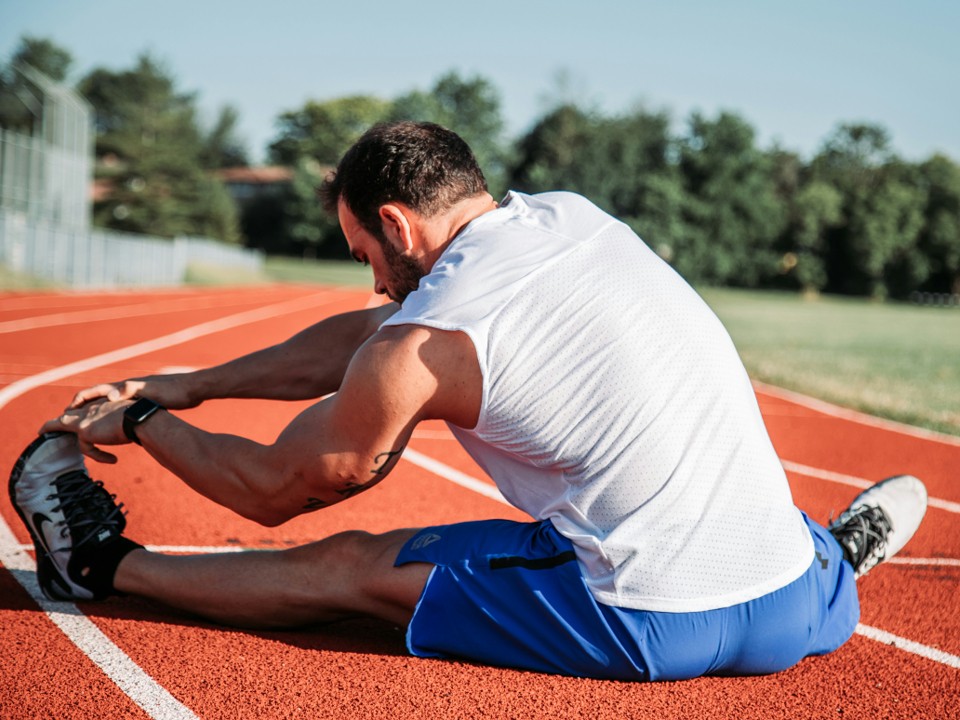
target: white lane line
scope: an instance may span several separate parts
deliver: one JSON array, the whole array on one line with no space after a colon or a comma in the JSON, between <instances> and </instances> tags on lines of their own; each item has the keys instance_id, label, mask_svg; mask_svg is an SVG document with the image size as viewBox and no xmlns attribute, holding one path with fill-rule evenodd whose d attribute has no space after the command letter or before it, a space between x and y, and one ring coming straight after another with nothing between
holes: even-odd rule
<instances>
[{"instance_id":1,"label":"white lane line","mask_svg":"<svg viewBox=\"0 0 960 720\"><path fill-rule=\"evenodd\" d=\"M36 581L36 564L33 558L21 549L7 523L0 516L0 564L7 568L56 626L110 678L114 683L151 717L159 719L197 718L187 707L181 704L121 650L88 618L73 603L52 603L43 596ZM17 381L0 391L0 411L11 401L30 390L58 380L108 364L189 341L212 333L334 301L336 297L330 291L315 294L206 322L166 336L75 362Z\"/></svg>"},{"instance_id":2,"label":"white lane line","mask_svg":"<svg viewBox=\"0 0 960 720\"><path fill-rule=\"evenodd\" d=\"M953 446L960 447L960 437L912 426L894 421L876 417L862 412L843 407L796 392L753 380L754 388L764 394L776 398L785 400L821 413L867 426Z\"/></svg>"},{"instance_id":3,"label":"white lane line","mask_svg":"<svg viewBox=\"0 0 960 720\"><path fill-rule=\"evenodd\" d=\"M0 519L0 562L14 577L55 625L129 697L151 717L159 719L197 719L196 715L180 702L135 663L72 603L50 601L43 595L36 578L36 565L34 559L21 549L6 523Z\"/></svg>"},{"instance_id":4,"label":"white lane line","mask_svg":"<svg viewBox=\"0 0 960 720\"><path fill-rule=\"evenodd\" d=\"M872 486L876 482L862 478L821 469L786 460L781 461L785 470L807 476L864 489ZM928 497L928 506L933 507L960 515L960 503L933 497Z\"/></svg>"},{"instance_id":5,"label":"white lane line","mask_svg":"<svg viewBox=\"0 0 960 720\"><path fill-rule=\"evenodd\" d=\"M890 564L914 566L937 566L960 567L960 559L939 557L933 558L927 558L907 557L897 556L884 561L884 564Z\"/></svg>"},{"instance_id":6,"label":"white lane line","mask_svg":"<svg viewBox=\"0 0 960 720\"><path fill-rule=\"evenodd\" d=\"M496 501L512 506L495 486L461 472L443 463L407 447L401 457L409 462L465 488Z\"/></svg>"},{"instance_id":7,"label":"white lane line","mask_svg":"<svg viewBox=\"0 0 960 720\"><path fill-rule=\"evenodd\" d=\"M881 643L892 646L900 650L929 659L954 668L960 669L960 657L898 636L871 626L857 624L855 632L858 634Z\"/></svg>"},{"instance_id":8,"label":"white lane line","mask_svg":"<svg viewBox=\"0 0 960 720\"><path fill-rule=\"evenodd\" d=\"M249 294L245 303L242 297L235 294L215 297L203 295L169 300L155 301L102 308L95 308L48 314L0 322L0 334L58 326L94 322L106 320L165 314L198 309L209 309L249 303Z\"/></svg>"},{"instance_id":9,"label":"white lane line","mask_svg":"<svg viewBox=\"0 0 960 720\"><path fill-rule=\"evenodd\" d=\"M331 302L335 299L329 291L315 294L239 313L196 325L174 333L57 367L17 381L0 390L0 408L25 392L47 384L103 366L187 342L209 334Z\"/></svg>"}]
</instances>

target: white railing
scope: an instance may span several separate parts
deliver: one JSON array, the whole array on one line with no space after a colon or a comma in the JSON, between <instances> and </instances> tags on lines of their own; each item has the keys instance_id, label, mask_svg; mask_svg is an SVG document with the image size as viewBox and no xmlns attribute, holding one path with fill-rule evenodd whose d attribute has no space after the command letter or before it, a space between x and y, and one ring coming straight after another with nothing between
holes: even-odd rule
<instances>
[{"instance_id":1,"label":"white railing","mask_svg":"<svg viewBox=\"0 0 960 720\"><path fill-rule=\"evenodd\" d=\"M173 286L183 284L189 264L194 263L231 267L258 272L263 268L263 253L203 238L177 238L173 240L117 232L100 229L68 229L53 223L29 219L26 213L0 211L0 263L17 272L31 275L76 289Z\"/></svg>"}]
</instances>

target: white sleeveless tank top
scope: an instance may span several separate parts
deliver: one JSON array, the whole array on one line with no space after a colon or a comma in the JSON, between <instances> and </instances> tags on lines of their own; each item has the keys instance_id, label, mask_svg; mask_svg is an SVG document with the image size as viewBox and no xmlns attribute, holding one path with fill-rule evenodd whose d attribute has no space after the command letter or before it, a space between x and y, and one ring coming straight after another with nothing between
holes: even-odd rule
<instances>
[{"instance_id":1,"label":"white sleeveless tank top","mask_svg":"<svg viewBox=\"0 0 960 720\"><path fill-rule=\"evenodd\" d=\"M597 601L613 606L669 612L689 612L721 608L760 597L797 579L813 561L813 543L766 431L747 375L725 329L697 294L629 229L579 195L558 192L532 196L511 192L499 208L472 221L454 240L387 325L415 324L464 333L473 341L483 378L482 409L475 429L450 428L509 501L537 519L547 519L574 544L585 579Z\"/></svg>"}]
</instances>

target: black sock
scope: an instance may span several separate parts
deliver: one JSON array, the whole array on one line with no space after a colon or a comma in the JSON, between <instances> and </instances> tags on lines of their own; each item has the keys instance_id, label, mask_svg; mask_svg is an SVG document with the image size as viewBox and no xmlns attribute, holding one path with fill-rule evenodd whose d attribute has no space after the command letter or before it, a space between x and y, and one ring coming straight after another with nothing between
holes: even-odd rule
<instances>
[{"instance_id":1,"label":"black sock","mask_svg":"<svg viewBox=\"0 0 960 720\"><path fill-rule=\"evenodd\" d=\"M91 591L97 600L120 594L114 587L113 582L118 567L123 558L133 550L142 549L143 546L122 536L117 536L100 545L92 544L86 553L83 547L73 552L68 567L68 573L73 581Z\"/></svg>"}]
</instances>

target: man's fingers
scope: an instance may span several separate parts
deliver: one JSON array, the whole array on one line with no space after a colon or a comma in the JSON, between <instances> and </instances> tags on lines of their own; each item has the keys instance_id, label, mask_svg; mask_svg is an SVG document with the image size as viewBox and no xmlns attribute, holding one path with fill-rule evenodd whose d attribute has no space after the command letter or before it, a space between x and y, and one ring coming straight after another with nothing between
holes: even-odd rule
<instances>
[{"instance_id":1,"label":"man's fingers","mask_svg":"<svg viewBox=\"0 0 960 720\"><path fill-rule=\"evenodd\" d=\"M59 417L48 420L40 429L39 434L50 432L75 432L70 423L71 417L65 414Z\"/></svg>"},{"instance_id":2,"label":"man's fingers","mask_svg":"<svg viewBox=\"0 0 960 720\"><path fill-rule=\"evenodd\" d=\"M92 400L104 398L112 400L121 399L120 395L120 391L116 385L110 384L101 384L79 391L66 409L75 409L80 407Z\"/></svg>"},{"instance_id":3,"label":"man's fingers","mask_svg":"<svg viewBox=\"0 0 960 720\"><path fill-rule=\"evenodd\" d=\"M96 446L80 439L79 444L79 448L83 454L98 462L108 464L115 464L118 460L116 456L100 449Z\"/></svg>"}]
</instances>

